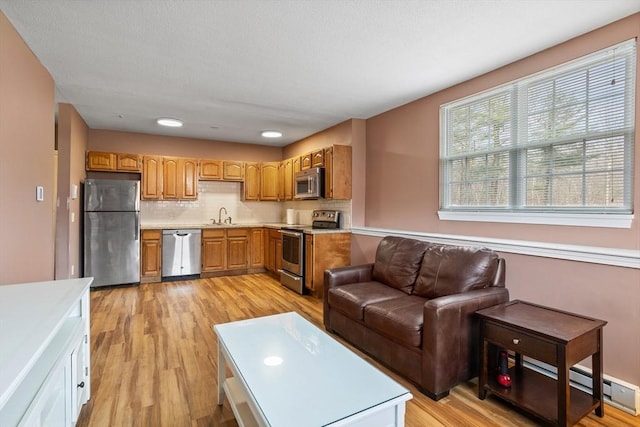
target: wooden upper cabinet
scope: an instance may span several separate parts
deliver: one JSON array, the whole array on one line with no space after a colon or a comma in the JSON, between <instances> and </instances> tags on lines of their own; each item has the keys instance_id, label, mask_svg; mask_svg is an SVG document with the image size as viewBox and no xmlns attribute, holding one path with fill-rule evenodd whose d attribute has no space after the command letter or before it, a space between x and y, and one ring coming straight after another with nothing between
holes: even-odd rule
<instances>
[{"instance_id":1,"label":"wooden upper cabinet","mask_svg":"<svg viewBox=\"0 0 640 427\"><path fill-rule=\"evenodd\" d=\"M284 161L284 169L283 173L284 181L284 200L293 200L294 194L293 185L293 159L290 158Z\"/></svg>"},{"instance_id":2,"label":"wooden upper cabinet","mask_svg":"<svg viewBox=\"0 0 640 427\"><path fill-rule=\"evenodd\" d=\"M116 154L114 153L103 152L89 151L86 156L86 170L103 171L112 171L116 170Z\"/></svg>"},{"instance_id":3,"label":"wooden upper cabinet","mask_svg":"<svg viewBox=\"0 0 640 427\"><path fill-rule=\"evenodd\" d=\"M162 198L165 200L179 199L178 189L179 187L179 177L178 158L163 157L163 189Z\"/></svg>"},{"instance_id":4,"label":"wooden upper cabinet","mask_svg":"<svg viewBox=\"0 0 640 427\"><path fill-rule=\"evenodd\" d=\"M141 158L139 154L117 153L88 151L86 157L86 170L93 171L140 172L141 170Z\"/></svg>"},{"instance_id":5,"label":"wooden upper cabinet","mask_svg":"<svg viewBox=\"0 0 640 427\"><path fill-rule=\"evenodd\" d=\"M285 177L284 173L285 169L285 161L281 161L278 165L277 193L278 194L277 199L277 200L282 201L286 200L285 199Z\"/></svg>"},{"instance_id":6,"label":"wooden upper cabinet","mask_svg":"<svg viewBox=\"0 0 640 427\"><path fill-rule=\"evenodd\" d=\"M254 201L260 200L261 171L261 167L260 163L254 162L245 162L245 177L243 187L244 187L243 196L243 200Z\"/></svg>"},{"instance_id":7,"label":"wooden upper cabinet","mask_svg":"<svg viewBox=\"0 0 640 427\"><path fill-rule=\"evenodd\" d=\"M162 157L158 156L143 156L142 165L142 190L141 199L146 200L158 200L162 199L163 183L163 166Z\"/></svg>"},{"instance_id":8,"label":"wooden upper cabinet","mask_svg":"<svg viewBox=\"0 0 640 427\"><path fill-rule=\"evenodd\" d=\"M305 154L304 154L300 157L301 161L301 170L311 169L312 165L312 157L311 153L307 153Z\"/></svg>"},{"instance_id":9,"label":"wooden upper cabinet","mask_svg":"<svg viewBox=\"0 0 640 427\"><path fill-rule=\"evenodd\" d=\"M324 155L325 151L324 149L318 149L320 150L313 151L311 154L311 167L324 167L325 165Z\"/></svg>"},{"instance_id":10,"label":"wooden upper cabinet","mask_svg":"<svg viewBox=\"0 0 640 427\"><path fill-rule=\"evenodd\" d=\"M244 180L244 162L240 161L223 161L223 179L228 180Z\"/></svg>"},{"instance_id":11,"label":"wooden upper cabinet","mask_svg":"<svg viewBox=\"0 0 640 427\"><path fill-rule=\"evenodd\" d=\"M197 199L198 193L198 159L179 159L179 168L180 176L182 180L179 194L181 199L192 200Z\"/></svg>"},{"instance_id":12,"label":"wooden upper cabinet","mask_svg":"<svg viewBox=\"0 0 640 427\"><path fill-rule=\"evenodd\" d=\"M260 179L260 200L265 201L278 201L278 184L279 166L279 162L266 162L261 164Z\"/></svg>"},{"instance_id":13,"label":"wooden upper cabinet","mask_svg":"<svg viewBox=\"0 0 640 427\"><path fill-rule=\"evenodd\" d=\"M162 167L163 175L163 182L162 199L167 200L192 200L197 199L198 167L198 161L195 159L182 158L164 157Z\"/></svg>"},{"instance_id":14,"label":"wooden upper cabinet","mask_svg":"<svg viewBox=\"0 0 640 427\"><path fill-rule=\"evenodd\" d=\"M352 198L352 150L351 146L339 145L335 145L325 149L325 198L330 199L334 199L347 200Z\"/></svg>"},{"instance_id":15,"label":"wooden upper cabinet","mask_svg":"<svg viewBox=\"0 0 640 427\"><path fill-rule=\"evenodd\" d=\"M223 161L219 160L200 160L200 180L221 180L223 177Z\"/></svg>"},{"instance_id":16,"label":"wooden upper cabinet","mask_svg":"<svg viewBox=\"0 0 640 427\"><path fill-rule=\"evenodd\" d=\"M141 172L141 156L137 154L117 153L116 160L116 169L120 171Z\"/></svg>"},{"instance_id":17,"label":"wooden upper cabinet","mask_svg":"<svg viewBox=\"0 0 640 427\"><path fill-rule=\"evenodd\" d=\"M301 157L299 156L293 158L293 176L295 179L295 175L296 173L301 171Z\"/></svg>"}]
</instances>

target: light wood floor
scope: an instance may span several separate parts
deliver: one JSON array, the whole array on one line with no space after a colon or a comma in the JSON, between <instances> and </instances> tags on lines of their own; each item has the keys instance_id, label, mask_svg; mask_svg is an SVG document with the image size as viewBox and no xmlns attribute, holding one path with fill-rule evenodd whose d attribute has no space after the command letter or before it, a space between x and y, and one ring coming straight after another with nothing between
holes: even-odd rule
<instances>
[{"instance_id":1,"label":"light wood floor","mask_svg":"<svg viewBox=\"0 0 640 427\"><path fill-rule=\"evenodd\" d=\"M211 325L225 322L290 311L295 311L322 328L322 302L309 296L300 296L286 289L266 274L248 275L92 290L91 295L91 355L92 361L91 382L92 392L91 399L81 412L77 426L202 426L237 427L227 401L222 407L216 405L217 342ZM510 406L490 396L484 401L478 400L475 380L455 387L449 396L436 402L423 395L411 384L376 363L371 362L411 390L414 398L407 403L406 427L443 426L536 426L539 422L517 412ZM580 422L578 426L639 426L640 420L607 405L604 419L591 414ZM356 350L364 359L371 360Z\"/></svg>"}]
</instances>

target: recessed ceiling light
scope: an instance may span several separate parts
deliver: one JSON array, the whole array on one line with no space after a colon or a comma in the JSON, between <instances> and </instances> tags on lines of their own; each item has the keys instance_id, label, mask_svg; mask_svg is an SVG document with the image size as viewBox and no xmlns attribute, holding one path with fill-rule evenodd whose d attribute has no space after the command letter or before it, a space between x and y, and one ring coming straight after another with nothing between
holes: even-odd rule
<instances>
[{"instance_id":1,"label":"recessed ceiling light","mask_svg":"<svg viewBox=\"0 0 640 427\"><path fill-rule=\"evenodd\" d=\"M269 138L278 138L282 137L282 132L269 130L266 130L261 133L262 137Z\"/></svg>"},{"instance_id":2,"label":"recessed ceiling light","mask_svg":"<svg viewBox=\"0 0 640 427\"><path fill-rule=\"evenodd\" d=\"M160 125L170 127L182 127L184 123L180 120L173 118L163 117L157 119L157 123Z\"/></svg>"}]
</instances>

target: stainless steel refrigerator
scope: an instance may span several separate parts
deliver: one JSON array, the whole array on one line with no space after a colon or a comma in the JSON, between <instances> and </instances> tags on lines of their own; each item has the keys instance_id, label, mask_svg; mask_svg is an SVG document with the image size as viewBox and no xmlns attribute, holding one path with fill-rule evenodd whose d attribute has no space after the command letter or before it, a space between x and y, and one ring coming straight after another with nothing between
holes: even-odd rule
<instances>
[{"instance_id":1,"label":"stainless steel refrigerator","mask_svg":"<svg viewBox=\"0 0 640 427\"><path fill-rule=\"evenodd\" d=\"M140 181L128 180L86 179L84 186L84 277L94 277L92 287L122 284L136 283L140 282L140 244L139 209Z\"/></svg>"}]
</instances>

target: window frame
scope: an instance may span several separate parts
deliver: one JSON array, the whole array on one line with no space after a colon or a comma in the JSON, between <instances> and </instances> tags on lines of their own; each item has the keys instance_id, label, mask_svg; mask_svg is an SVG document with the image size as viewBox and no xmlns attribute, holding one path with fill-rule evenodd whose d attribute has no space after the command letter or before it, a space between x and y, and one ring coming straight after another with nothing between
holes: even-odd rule
<instances>
[{"instance_id":1,"label":"window frame","mask_svg":"<svg viewBox=\"0 0 640 427\"><path fill-rule=\"evenodd\" d=\"M565 76L582 69L589 70L599 62L610 62L612 58L608 53L622 47L622 54L633 60L627 62L625 77L625 90L623 97L630 95L632 99L637 96L636 40L632 39L577 59L472 95L440 105L440 154L439 197L440 201L439 218L445 220L565 225L623 228L630 228L634 215L634 191L635 113L634 109L636 101L623 98L624 116L627 122L603 136L610 137L622 135L624 139L622 185L623 196L622 206L526 206L526 192L525 169L526 152L532 148L530 141L523 141L527 138L525 122L532 113L524 101L528 88L545 81L555 82ZM452 180L451 170L454 159L469 159L495 152L506 153L509 158L507 163L508 175L499 178L508 182L507 206L451 205ZM452 115L455 110L466 106L472 108L488 100L495 99L506 94L510 97L509 115L503 123L486 120L489 125L509 123L509 143L494 149L476 151L475 149L453 155L449 151L453 143L449 138L453 138L454 130ZM542 142L542 146L559 147L565 143L555 137ZM585 128L583 141L596 141L596 131ZM584 181L592 171L587 172L583 169L581 173L573 174ZM587 197L587 189L583 185L581 198ZM562 174L551 173L550 178L554 179ZM585 108L591 102L590 98L585 98ZM489 180L487 171L482 179ZM483 114L491 114L490 109ZM587 121L592 116L584 116ZM553 103L553 112L557 107Z\"/></svg>"}]
</instances>

